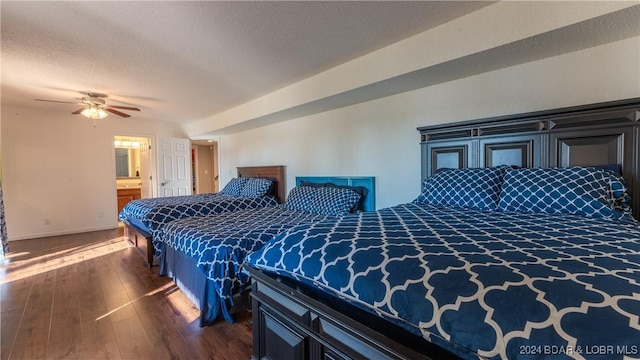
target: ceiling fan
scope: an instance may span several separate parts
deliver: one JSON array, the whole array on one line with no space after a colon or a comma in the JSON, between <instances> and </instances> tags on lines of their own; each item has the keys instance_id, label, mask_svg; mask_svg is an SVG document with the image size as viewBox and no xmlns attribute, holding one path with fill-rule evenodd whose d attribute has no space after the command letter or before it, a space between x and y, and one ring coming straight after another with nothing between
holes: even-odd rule
<instances>
[{"instance_id":1,"label":"ceiling fan","mask_svg":"<svg viewBox=\"0 0 640 360\"><path fill-rule=\"evenodd\" d=\"M96 93L86 93L86 95L81 98L77 98L80 102L72 102L41 99L33 99L37 101L64 103L82 105L81 108L71 113L72 114L81 114L86 117L95 120L104 118L108 116L107 112L126 118L131 116L116 109L135 111L140 111L140 109L136 107L112 105L108 105L104 99L108 95Z\"/></svg>"}]
</instances>

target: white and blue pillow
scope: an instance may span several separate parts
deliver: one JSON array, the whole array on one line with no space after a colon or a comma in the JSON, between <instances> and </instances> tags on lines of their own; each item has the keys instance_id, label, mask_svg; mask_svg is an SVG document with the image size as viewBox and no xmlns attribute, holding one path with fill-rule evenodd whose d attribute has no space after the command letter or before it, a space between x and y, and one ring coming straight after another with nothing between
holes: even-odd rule
<instances>
[{"instance_id":1,"label":"white and blue pillow","mask_svg":"<svg viewBox=\"0 0 640 360\"><path fill-rule=\"evenodd\" d=\"M610 197L612 202L612 208L617 211L627 216L632 217L631 198L627 191L627 187L626 182L624 178L620 173L612 171L605 171L605 176L609 184Z\"/></svg>"},{"instance_id":2,"label":"white and blue pillow","mask_svg":"<svg viewBox=\"0 0 640 360\"><path fill-rule=\"evenodd\" d=\"M349 213L351 208L359 202L361 195L352 190L343 188L333 187L318 187L300 186L292 189L289 194L286 201L282 206L288 209L302 211L324 215L344 215Z\"/></svg>"},{"instance_id":3,"label":"white and blue pillow","mask_svg":"<svg viewBox=\"0 0 640 360\"><path fill-rule=\"evenodd\" d=\"M248 180L248 178L232 178L227 185L219 192L222 194L230 195L235 196L240 196L241 191L242 191L246 184Z\"/></svg>"},{"instance_id":4,"label":"white and blue pillow","mask_svg":"<svg viewBox=\"0 0 640 360\"><path fill-rule=\"evenodd\" d=\"M624 214L614 209L614 203L612 185L615 181L613 174L602 170L586 167L571 167L569 168L532 168L507 170L504 177L498 208L503 211L511 211L529 213L569 214L591 217L623 218ZM616 189L615 194L619 193L621 189Z\"/></svg>"},{"instance_id":5,"label":"white and blue pillow","mask_svg":"<svg viewBox=\"0 0 640 360\"><path fill-rule=\"evenodd\" d=\"M461 207L484 210L496 210L501 189L502 178L503 174L507 167L501 166L500 167L480 168L449 169L445 171L441 171L426 179L423 184L423 193L413 202L428 204L438 206L448 206Z\"/></svg>"},{"instance_id":6,"label":"white and blue pillow","mask_svg":"<svg viewBox=\"0 0 640 360\"><path fill-rule=\"evenodd\" d=\"M313 197L307 205L307 210L312 213L327 215L343 215L351 212L352 208L357 205L360 200L361 195L350 189L335 187L324 187L322 188L316 188L317 193L315 197Z\"/></svg>"},{"instance_id":7,"label":"white and blue pillow","mask_svg":"<svg viewBox=\"0 0 640 360\"><path fill-rule=\"evenodd\" d=\"M301 181L299 186L304 187L334 187L352 190L360 195L360 199L350 210L351 213L355 213L360 212L363 207L364 202L367 195L369 191L366 187L362 186L358 186L338 185L331 182L325 182L317 183L305 181Z\"/></svg>"},{"instance_id":8,"label":"white and blue pillow","mask_svg":"<svg viewBox=\"0 0 640 360\"><path fill-rule=\"evenodd\" d=\"M258 197L263 196L267 194L271 188L273 184L273 180L268 179L264 178L247 178L247 180L244 187L240 190L239 195L245 197Z\"/></svg>"},{"instance_id":9,"label":"white and blue pillow","mask_svg":"<svg viewBox=\"0 0 640 360\"><path fill-rule=\"evenodd\" d=\"M299 186L293 188L289 193L285 202L282 206L288 209L293 210L299 210L304 211L306 210L311 199L315 196L316 192L315 189L320 187Z\"/></svg>"},{"instance_id":10,"label":"white and blue pillow","mask_svg":"<svg viewBox=\"0 0 640 360\"><path fill-rule=\"evenodd\" d=\"M588 166L599 170L603 170L605 173L605 177L609 183L609 189L613 210L617 211L626 216L632 218L631 198L627 191L628 190L626 182L622 174L622 164L605 164L607 165Z\"/></svg>"}]
</instances>

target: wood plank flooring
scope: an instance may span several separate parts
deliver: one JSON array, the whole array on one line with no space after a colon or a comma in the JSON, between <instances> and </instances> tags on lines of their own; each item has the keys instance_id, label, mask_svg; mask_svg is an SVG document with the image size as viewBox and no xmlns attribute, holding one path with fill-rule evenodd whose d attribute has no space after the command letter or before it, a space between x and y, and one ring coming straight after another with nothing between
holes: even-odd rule
<instances>
[{"instance_id":1,"label":"wood plank flooring","mask_svg":"<svg viewBox=\"0 0 640 360\"><path fill-rule=\"evenodd\" d=\"M199 312L169 278L157 276L157 268L148 269L140 255L122 236L122 229L10 242L9 261L0 265L0 359L250 359L252 348L252 328L250 312L239 310L236 324L219 321L208 327L200 328L198 324Z\"/></svg>"}]
</instances>

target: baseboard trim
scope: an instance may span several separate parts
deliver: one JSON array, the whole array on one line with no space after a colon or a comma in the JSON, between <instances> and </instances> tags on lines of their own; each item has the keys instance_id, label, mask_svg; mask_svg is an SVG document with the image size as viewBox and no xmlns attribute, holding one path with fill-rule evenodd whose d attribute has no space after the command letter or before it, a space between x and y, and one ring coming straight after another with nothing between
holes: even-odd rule
<instances>
[{"instance_id":1,"label":"baseboard trim","mask_svg":"<svg viewBox=\"0 0 640 360\"><path fill-rule=\"evenodd\" d=\"M116 225L106 225L106 226L87 228L58 231L44 233L13 236L8 237L8 241L17 241L48 237L66 235L89 232L107 230L116 229L119 227Z\"/></svg>"}]
</instances>

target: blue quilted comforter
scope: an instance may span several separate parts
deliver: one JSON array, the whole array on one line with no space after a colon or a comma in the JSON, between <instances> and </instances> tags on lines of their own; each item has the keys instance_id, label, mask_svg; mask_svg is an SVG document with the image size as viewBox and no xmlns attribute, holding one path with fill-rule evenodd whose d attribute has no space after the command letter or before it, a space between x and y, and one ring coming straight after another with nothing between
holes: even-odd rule
<instances>
[{"instance_id":1,"label":"blue quilted comforter","mask_svg":"<svg viewBox=\"0 0 640 360\"><path fill-rule=\"evenodd\" d=\"M229 310L233 305L232 296L246 287L251 280L241 269L246 255L261 248L265 243L279 233L300 224L311 224L322 220L337 218L334 216L314 214L302 211L290 210L279 206L250 209L228 213L173 221L160 228L158 237L164 244L193 258L197 263L197 267L205 274L211 285L215 287L218 299L209 299L209 316L211 321L222 314L227 321L234 322Z\"/></svg>"},{"instance_id":2,"label":"blue quilted comforter","mask_svg":"<svg viewBox=\"0 0 640 360\"><path fill-rule=\"evenodd\" d=\"M259 197L255 198L235 196L217 193L207 193L194 195L140 199L129 202L123 209L119 215L120 220L129 222L141 228L155 239L158 231L162 225L175 220L239 210L277 205L276 199L270 196ZM156 254L160 253L159 242L153 241Z\"/></svg>"},{"instance_id":3,"label":"blue quilted comforter","mask_svg":"<svg viewBox=\"0 0 640 360\"><path fill-rule=\"evenodd\" d=\"M259 251L249 255L246 261L252 267L290 277L341 297L366 310L383 317L465 358L539 359L590 358L607 359L640 358L640 228L637 223L584 217L496 212L434 207L429 205L404 204L370 213L364 213L293 228L277 236Z\"/></svg>"}]
</instances>

